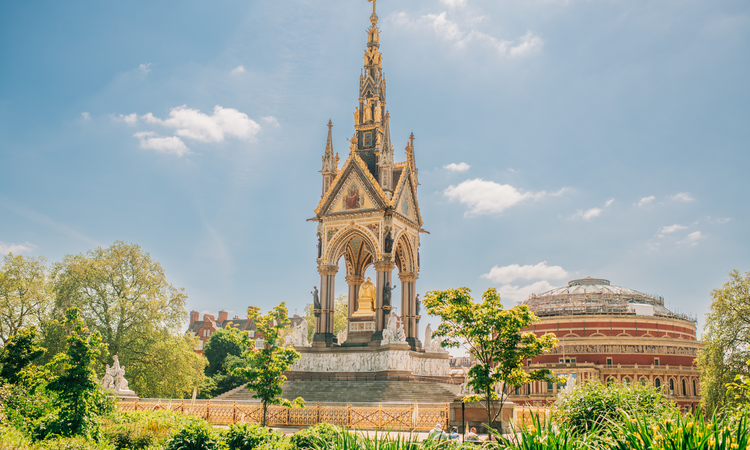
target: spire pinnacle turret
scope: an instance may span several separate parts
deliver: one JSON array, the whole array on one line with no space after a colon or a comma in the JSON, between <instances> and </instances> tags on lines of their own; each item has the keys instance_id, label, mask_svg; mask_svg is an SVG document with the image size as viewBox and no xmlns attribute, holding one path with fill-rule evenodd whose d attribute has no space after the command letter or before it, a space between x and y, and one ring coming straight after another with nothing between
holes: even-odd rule
<instances>
[{"instance_id":1,"label":"spire pinnacle turret","mask_svg":"<svg viewBox=\"0 0 750 450\"><path fill-rule=\"evenodd\" d=\"M328 121L328 134L326 146L322 161L322 169L320 172L323 176L323 186L322 190L324 195L336 175L338 165L335 156L334 158L333 148L332 129L333 125L331 120Z\"/></svg>"}]
</instances>

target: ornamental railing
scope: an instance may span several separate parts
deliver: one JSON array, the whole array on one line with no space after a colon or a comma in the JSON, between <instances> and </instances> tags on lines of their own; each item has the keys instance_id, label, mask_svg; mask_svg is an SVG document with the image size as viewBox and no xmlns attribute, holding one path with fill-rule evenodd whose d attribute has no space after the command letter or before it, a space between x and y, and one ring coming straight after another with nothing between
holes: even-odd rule
<instances>
[{"instance_id":1,"label":"ornamental railing","mask_svg":"<svg viewBox=\"0 0 750 450\"><path fill-rule=\"evenodd\" d=\"M342 403L308 402L305 409L296 408L290 409L278 406L268 406L266 422L268 426L302 428L323 422L347 428L357 428L365 430L423 431L432 429L437 422L445 428L449 427L449 403ZM210 423L220 425L243 422L250 423L262 423L262 406L260 402L245 401L197 400L145 399L123 399L118 402L121 411L144 411L167 410L195 416L204 419Z\"/></svg>"}]
</instances>

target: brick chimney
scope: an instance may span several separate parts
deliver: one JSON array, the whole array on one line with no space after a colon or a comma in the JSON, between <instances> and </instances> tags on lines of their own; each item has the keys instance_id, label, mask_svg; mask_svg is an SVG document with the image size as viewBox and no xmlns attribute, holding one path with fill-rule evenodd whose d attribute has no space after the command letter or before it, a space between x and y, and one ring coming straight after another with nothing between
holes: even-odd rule
<instances>
[{"instance_id":1,"label":"brick chimney","mask_svg":"<svg viewBox=\"0 0 750 450\"><path fill-rule=\"evenodd\" d=\"M221 326L227 319L228 321L228 312L226 311L219 311L218 320L218 322Z\"/></svg>"},{"instance_id":2,"label":"brick chimney","mask_svg":"<svg viewBox=\"0 0 750 450\"><path fill-rule=\"evenodd\" d=\"M199 312L194 310L190 312L190 326L191 328L193 324L199 320Z\"/></svg>"}]
</instances>

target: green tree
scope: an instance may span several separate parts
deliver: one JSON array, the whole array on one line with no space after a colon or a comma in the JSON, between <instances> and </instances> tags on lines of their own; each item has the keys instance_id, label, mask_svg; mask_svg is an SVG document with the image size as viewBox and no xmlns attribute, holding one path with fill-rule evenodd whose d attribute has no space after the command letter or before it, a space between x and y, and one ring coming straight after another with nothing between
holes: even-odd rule
<instances>
[{"instance_id":1,"label":"green tree","mask_svg":"<svg viewBox=\"0 0 750 450\"><path fill-rule=\"evenodd\" d=\"M16 334L20 329L38 325L49 316L54 303L50 288L49 271L43 258L37 258L8 254L3 257L3 263L0 267L0 343L7 341L9 337Z\"/></svg>"},{"instance_id":2,"label":"green tree","mask_svg":"<svg viewBox=\"0 0 750 450\"><path fill-rule=\"evenodd\" d=\"M507 310L503 309L498 292L491 287L482 294L482 303L475 303L471 297L469 287L427 292L423 302L429 314L443 319L432 337L443 337L442 347L463 348L475 361L469 372L468 386L477 394L464 397L463 402L484 401L490 428L502 411L502 405L511 389L531 381L548 379L553 376L548 369L525 371L523 366L526 359L535 357L556 346L557 338L551 333L537 338L533 332L522 332L539 319L526 305L519 305ZM504 386L498 395L498 385ZM493 405L497 400L499 407Z\"/></svg>"},{"instance_id":3,"label":"green tree","mask_svg":"<svg viewBox=\"0 0 750 450\"><path fill-rule=\"evenodd\" d=\"M737 375L747 374L747 361L750 357L750 290L750 271L743 276L736 270L729 273L730 278L721 288L712 290L711 295L713 299L704 327L703 341L706 347L698 354L698 365L701 372L701 393L706 406L709 411L735 406L739 400L727 392L727 384L732 382Z\"/></svg>"},{"instance_id":4,"label":"green tree","mask_svg":"<svg viewBox=\"0 0 750 450\"><path fill-rule=\"evenodd\" d=\"M230 363L241 357L245 349L244 339L246 334L235 327L230 326L214 331L205 346L204 355L208 362L205 372L206 376L210 378L203 387L201 397L210 398L228 391L237 387L244 383L244 379L229 374Z\"/></svg>"},{"instance_id":5,"label":"green tree","mask_svg":"<svg viewBox=\"0 0 750 450\"><path fill-rule=\"evenodd\" d=\"M187 296L183 290L168 283L163 268L137 245L117 241L109 247L91 250L87 254L68 255L54 267L54 288L59 312L72 307L78 307L88 327L99 332L111 355L118 355L120 360L129 370L133 390L141 396L163 397L174 393L173 388L167 388L167 383L151 383L149 377L151 373L174 374L178 379L194 372L197 362L185 350L182 328L187 315L185 308ZM51 323L47 328L51 336L60 337L62 333L58 324ZM175 344L174 352L165 353L165 339ZM109 360L108 355L102 354L99 361L101 369ZM45 341L51 350L55 343Z\"/></svg>"},{"instance_id":6,"label":"green tree","mask_svg":"<svg viewBox=\"0 0 750 450\"><path fill-rule=\"evenodd\" d=\"M66 436L78 435L93 436L99 430L98 417L103 413L104 396L96 376L95 368L99 357L105 349L98 331L90 332L82 320L79 308L71 308L65 312L65 322L71 325L72 330L67 339L68 346L65 353L57 354L51 364L54 373L58 373L47 386L48 390L56 393L60 408L54 421L47 426L46 432Z\"/></svg>"},{"instance_id":7,"label":"green tree","mask_svg":"<svg viewBox=\"0 0 750 450\"><path fill-rule=\"evenodd\" d=\"M264 337L264 348L255 348L255 341L244 335L244 343L247 349L244 354L240 364L234 366L231 373L236 376L244 378L247 382L246 388L254 392L252 397L262 400L262 425L265 426L268 405L280 405L287 408L291 408L297 406L304 407L304 400L299 397L292 401L278 397L283 393L282 387L287 378L283 375L295 361L302 356L292 347L282 347L278 346L280 334L289 323L287 307L283 302L264 316L260 316L260 310L257 306L248 308L248 319L254 321L256 325L256 332Z\"/></svg>"},{"instance_id":8,"label":"green tree","mask_svg":"<svg viewBox=\"0 0 750 450\"><path fill-rule=\"evenodd\" d=\"M193 389L198 388L203 384L205 377L204 371L207 365L206 358L194 351L199 338L190 334L174 335L162 331L148 346L139 352L136 360L147 369L135 371L128 366L128 380L130 385L135 387L137 394L142 397L159 398L184 398L192 393Z\"/></svg>"},{"instance_id":9,"label":"green tree","mask_svg":"<svg viewBox=\"0 0 750 450\"><path fill-rule=\"evenodd\" d=\"M0 380L9 384L23 384L27 386L36 386L41 371L32 363L44 354L46 350L37 345L37 334L34 328L21 328L18 332L5 342L5 347L0 350Z\"/></svg>"},{"instance_id":10,"label":"green tree","mask_svg":"<svg viewBox=\"0 0 750 450\"><path fill-rule=\"evenodd\" d=\"M347 328L348 320L348 295L340 295L335 299L334 306L334 328L333 333L337 334ZM312 339L314 332L314 328L315 318L313 312L313 304L311 302L305 306L305 320L307 321L308 329L308 341L312 343Z\"/></svg>"}]
</instances>

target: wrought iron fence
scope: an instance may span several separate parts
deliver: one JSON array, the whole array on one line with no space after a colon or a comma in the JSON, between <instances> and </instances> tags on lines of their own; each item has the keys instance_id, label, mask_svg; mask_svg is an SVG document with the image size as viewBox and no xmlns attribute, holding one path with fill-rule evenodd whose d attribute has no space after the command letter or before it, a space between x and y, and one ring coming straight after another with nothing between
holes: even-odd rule
<instances>
[{"instance_id":1,"label":"wrought iron fence","mask_svg":"<svg viewBox=\"0 0 750 450\"><path fill-rule=\"evenodd\" d=\"M445 428L449 427L449 403L333 403L309 402L304 409L289 409L278 406L268 406L266 422L268 426L301 428L323 422L347 428L357 428L365 430L423 431L432 429L437 422ZM240 422L260 423L262 418L262 406L260 402L245 401L146 399L124 399L119 402L119 408L123 411L141 411L168 410L192 415L206 420L210 423L223 425Z\"/></svg>"}]
</instances>

